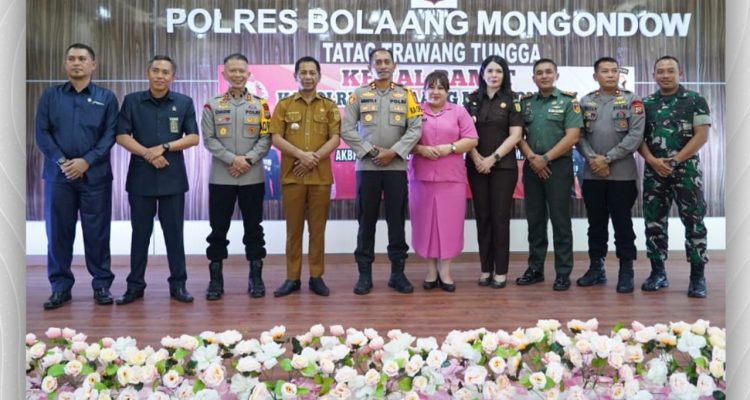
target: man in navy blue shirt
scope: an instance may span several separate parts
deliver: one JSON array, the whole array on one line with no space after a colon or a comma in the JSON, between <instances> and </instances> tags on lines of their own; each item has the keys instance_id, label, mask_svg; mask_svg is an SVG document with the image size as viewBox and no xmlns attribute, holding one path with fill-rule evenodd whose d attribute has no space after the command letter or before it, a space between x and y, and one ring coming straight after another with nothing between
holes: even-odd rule
<instances>
[{"instance_id":1,"label":"man in navy blue shirt","mask_svg":"<svg viewBox=\"0 0 750 400\"><path fill-rule=\"evenodd\" d=\"M45 204L44 208L48 243L48 278L51 284L52 294L44 304L45 310L58 308L71 300L71 289L75 280L70 267L77 219L80 211L85 253L86 266L93 279L94 298L97 304L111 304L113 300L109 290L114 277L111 271L110 250L110 239L112 176L110 160L110 151L114 142L118 103L113 93L92 83L91 78L96 67L95 52L87 45L77 43L69 46L66 51L65 68L69 82L49 88L43 93L37 108L35 135L37 145L44 156Z\"/></svg>"},{"instance_id":2,"label":"man in navy blue shirt","mask_svg":"<svg viewBox=\"0 0 750 400\"><path fill-rule=\"evenodd\" d=\"M131 153L126 185L131 211L132 234L131 249L131 271L127 279L127 289L123 296L116 301L118 305L128 304L142 297L146 286L145 275L148 248L157 209L167 249L167 255L170 272L169 283L171 297L180 302L192 302L193 298L185 288L186 276L183 234L185 193L189 188L182 150L199 144L198 129L193 101L190 97L170 91L170 86L175 77L176 66L168 56L154 56L149 63L147 73L150 90L128 94L125 98L118 119L116 141Z\"/></svg>"}]
</instances>

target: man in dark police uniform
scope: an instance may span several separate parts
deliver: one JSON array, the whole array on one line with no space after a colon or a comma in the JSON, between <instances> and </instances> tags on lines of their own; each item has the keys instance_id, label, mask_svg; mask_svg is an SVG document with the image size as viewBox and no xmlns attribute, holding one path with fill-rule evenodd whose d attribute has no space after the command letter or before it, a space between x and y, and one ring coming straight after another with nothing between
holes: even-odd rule
<instances>
[{"instance_id":1,"label":"man in dark police uniform","mask_svg":"<svg viewBox=\"0 0 750 400\"><path fill-rule=\"evenodd\" d=\"M170 91L170 86L175 77L176 66L168 56L154 56L149 63L147 73L150 90L128 94L124 99L117 126L117 142L131 153L126 188L131 209L132 232L131 251L131 271L127 279L127 291L116 302L121 305L128 304L143 296L146 285L144 277L147 261L147 254L157 208L167 248L167 255L170 271L169 283L171 297L180 302L192 302L193 298L185 288L186 276L183 234L185 193L189 188L182 150L197 145L199 141L195 111L191 97Z\"/></svg>"},{"instance_id":2,"label":"man in dark police uniform","mask_svg":"<svg viewBox=\"0 0 750 400\"><path fill-rule=\"evenodd\" d=\"M112 176L110 160L110 150L114 143L118 103L113 93L92 83L91 78L96 66L94 51L87 45L76 43L66 49L65 69L69 82L46 89L39 102L36 118L36 142L44 157L43 177L45 181L45 217L48 242L48 276L52 289L52 295L44 304L45 309L57 309L71 300L71 289L75 280L70 267L72 259L77 217L80 211L84 242L86 266L93 278L94 299L97 304L111 304L113 300L109 290L114 279L110 263L110 240Z\"/></svg>"}]
</instances>

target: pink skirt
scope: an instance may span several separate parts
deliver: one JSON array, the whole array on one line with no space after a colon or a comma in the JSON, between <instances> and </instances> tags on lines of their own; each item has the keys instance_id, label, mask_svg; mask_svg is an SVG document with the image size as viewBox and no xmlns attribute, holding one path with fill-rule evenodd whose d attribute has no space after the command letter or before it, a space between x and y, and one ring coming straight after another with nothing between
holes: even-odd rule
<instances>
[{"instance_id":1,"label":"pink skirt","mask_svg":"<svg viewBox=\"0 0 750 400\"><path fill-rule=\"evenodd\" d=\"M409 182L409 202L412 231L412 246L415 252L423 258L442 259L450 259L462 253L464 242L464 226L466 202L466 183L450 182L437 182L421 181L416 179Z\"/></svg>"}]
</instances>

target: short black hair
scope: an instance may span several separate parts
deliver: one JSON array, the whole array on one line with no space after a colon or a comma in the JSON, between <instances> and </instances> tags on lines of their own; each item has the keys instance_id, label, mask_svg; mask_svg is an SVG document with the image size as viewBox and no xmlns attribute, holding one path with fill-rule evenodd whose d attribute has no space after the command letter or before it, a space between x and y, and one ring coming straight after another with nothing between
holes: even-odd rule
<instances>
[{"instance_id":1,"label":"short black hair","mask_svg":"<svg viewBox=\"0 0 750 400\"><path fill-rule=\"evenodd\" d=\"M538 65L545 63L551 63L553 66L556 73L558 69L557 65L552 59L548 58L543 58L538 60L533 64L533 65L532 71L535 71Z\"/></svg>"},{"instance_id":2,"label":"short black hair","mask_svg":"<svg viewBox=\"0 0 750 400\"><path fill-rule=\"evenodd\" d=\"M615 59L611 57L607 56L598 59L594 64L594 69L595 73L598 72L598 66L602 63L606 62L615 63L619 68L619 62Z\"/></svg>"},{"instance_id":3,"label":"short black hair","mask_svg":"<svg viewBox=\"0 0 750 400\"><path fill-rule=\"evenodd\" d=\"M67 58L67 56L68 52L72 49L83 49L87 51L91 57L92 60L95 60L95 53L93 49L89 46L85 44L79 43L74 43L70 45L66 49L65 53Z\"/></svg>"},{"instance_id":4,"label":"short black hair","mask_svg":"<svg viewBox=\"0 0 750 400\"><path fill-rule=\"evenodd\" d=\"M300 64L304 62L311 62L315 64L318 74L320 74L321 70L319 61L313 57L309 56L303 56L295 62L294 72L296 76L299 71Z\"/></svg>"},{"instance_id":5,"label":"short black hair","mask_svg":"<svg viewBox=\"0 0 750 400\"><path fill-rule=\"evenodd\" d=\"M148 65L150 69L151 67L155 61L167 61L171 64L172 68L172 73L176 75L176 71L177 67L175 63L169 56L163 55L155 55L149 60Z\"/></svg>"},{"instance_id":6,"label":"short black hair","mask_svg":"<svg viewBox=\"0 0 750 400\"><path fill-rule=\"evenodd\" d=\"M240 53L232 53L224 58L223 63L224 64L231 60L235 60L244 61L245 63L249 63L247 57Z\"/></svg>"},{"instance_id":7,"label":"short black hair","mask_svg":"<svg viewBox=\"0 0 750 400\"><path fill-rule=\"evenodd\" d=\"M380 47L381 48L376 48L372 50L369 54L369 58L368 61L371 66L372 63L374 54L378 52L387 52L389 55L392 61L395 62L394 56L392 50L386 48Z\"/></svg>"},{"instance_id":8,"label":"short black hair","mask_svg":"<svg viewBox=\"0 0 750 400\"><path fill-rule=\"evenodd\" d=\"M657 59L654 64L654 70L656 69L656 65L661 61L668 60L674 60L677 65L679 69L680 65L679 60L675 57L670 55L666 55Z\"/></svg>"},{"instance_id":9,"label":"short black hair","mask_svg":"<svg viewBox=\"0 0 750 400\"><path fill-rule=\"evenodd\" d=\"M426 76L424 86L424 90L427 90L431 84L437 83L443 86L443 88L447 91L450 89L449 80L446 72L442 70L437 70L432 72Z\"/></svg>"}]
</instances>

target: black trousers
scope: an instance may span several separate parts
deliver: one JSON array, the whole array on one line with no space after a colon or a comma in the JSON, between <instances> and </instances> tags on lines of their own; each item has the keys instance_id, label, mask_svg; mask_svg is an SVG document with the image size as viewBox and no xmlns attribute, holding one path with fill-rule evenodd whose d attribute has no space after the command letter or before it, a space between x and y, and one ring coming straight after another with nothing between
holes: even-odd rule
<instances>
[{"instance_id":1,"label":"black trousers","mask_svg":"<svg viewBox=\"0 0 750 400\"><path fill-rule=\"evenodd\" d=\"M184 194L164 196L143 196L128 194L131 211L132 238L131 245L131 270L127 278L127 286L129 290L142 290L146 288L145 275L149 244L153 230L154 220L158 208L159 220L162 228L167 251L167 255L170 272L168 280L170 289L176 289L184 287L187 278L185 266L185 257L183 233L184 219Z\"/></svg>"},{"instance_id":2,"label":"black trousers","mask_svg":"<svg viewBox=\"0 0 750 400\"><path fill-rule=\"evenodd\" d=\"M467 172L476 219L478 243L481 267L481 272L503 275L508 273L510 242L510 214L513 198L513 193L517 182L518 174L518 169L492 169L489 174L481 174L473 168L468 168Z\"/></svg>"},{"instance_id":3,"label":"black trousers","mask_svg":"<svg viewBox=\"0 0 750 400\"><path fill-rule=\"evenodd\" d=\"M408 203L408 194L407 177L405 171L357 171L357 193L356 197L357 215L359 225L355 255L355 262L369 264L374 261L374 248L376 224L379 217L381 194L384 200L386 221L388 228L388 236L389 242L387 248L388 257L393 262L402 260L407 258L408 246L405 239L405 220Z\"/></svg>"},{"instance_id":4,"label":"black trousers","mask_svg":"<svg viewBox=\"0 0 750 400\"><path fill-rule=\"evenodd\" d=\"M235 185L229 185L209 184L209 219L211 232L207 238L208 246L206 252L207 258L212 261L219 261L228 258L227 247L229 243L227 236L235 206L237 201L242 216L244 232L243 237L243 243L245 247L245 253L247 261L263 259L266 255L264 233L261 225L263 213L263 204L265 189L265 183L256 184L239 186Z\"/></svg>"},{"instance_id":5,"label":"black trousers","mask_svg":"<svg viewBox=\"0 0 750 400\"><path fill-rule=\"evenodd\" d=\"M631 211L639 192L635 181L584 180L582 192L588 216L588 237L589 255L593 258L605 258L608 251L608 223L611 218L614 231L616 254L619 260L635 260L637 255L635 244L635 234L633 228Z\"/></svg>"}]
</instances>

